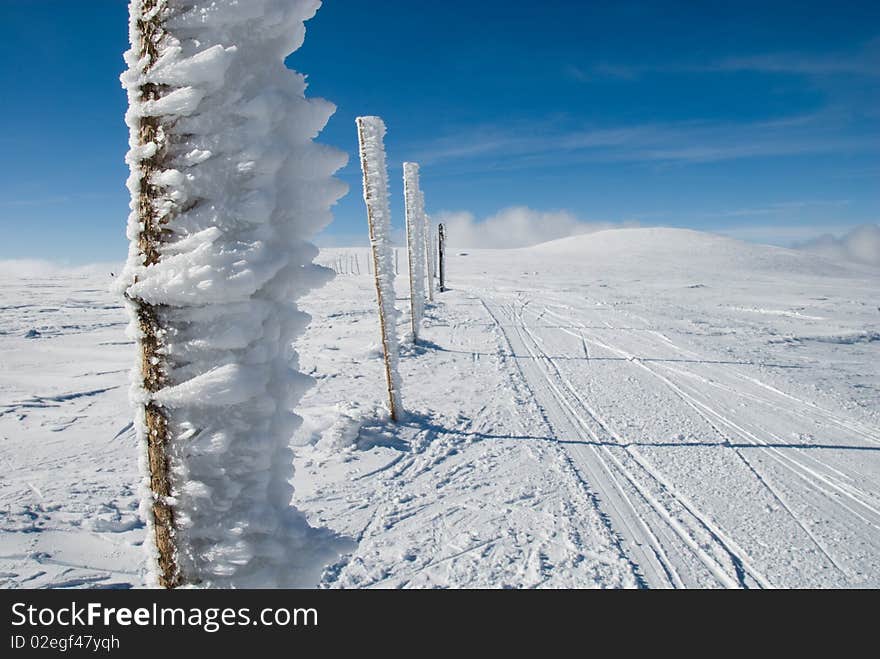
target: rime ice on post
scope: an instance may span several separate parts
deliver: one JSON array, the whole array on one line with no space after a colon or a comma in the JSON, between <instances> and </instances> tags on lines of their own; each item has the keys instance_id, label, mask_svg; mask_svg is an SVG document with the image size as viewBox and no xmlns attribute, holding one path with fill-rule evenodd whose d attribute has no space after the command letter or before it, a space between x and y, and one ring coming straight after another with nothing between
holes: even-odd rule
<instances>
[{"instance_id":1,"label":"rime ice on post","mask_svg":"<svg viewBox=\"0 0 880 659\"><path fill-rule=\"evenodd\" d=\"M196 585L207 587L292 587L316 585L323 568L346 549L333 535L313 529L291 504L293 467L290 439L300 420L291 410L312 381L297 370L298 357L292 346L310 320L294 303L300 296L327 281L329 271L313 264L317 249L307 241L331 220L330 207L346 190L331 174L345 164L345 154L312 142L336 108L326 101L306 98L304 77L285 68L283 57L301 46L305 32L304 21L315 15L318 0L247 0L133 0L130 6L130 48L122 81L129 97L130 177L129 258L119 282L131 315L130 333L138 342L138 364L132 376L132 396L142 456L143 512L148 524L149 582L159 586Z\"/></svg>"},{"instance_id":2,"label":"rime ice on post","mask_svg":"<svg viewBox=\"0 0 880 659\"><path fill-rule=\"evenodd\" d=\"M426 278L427 296L429 301L433 302L434 296L434 270L435 266L434 259L434 243L430 223L430 219L426 213L424 192L420 190L420 210L422 218L424 245L425 267L427 276Z\"/></svg>"},{"instance_id":3,"label":"rime ice on post","mask_svg":"<svg viewBox=\"0 0 880 659\"><path fill-rule=\"evenodd\" d=\"M438 256L439 266L438 270L439 274L439 292L446 292L445 281L445 244L446 236L444 224L438 224Z\"/></svg>"},{"instance_id":4,"label":"rime ice on post","mask_svg":"<svg viewBox=\"0 0 880 659\"><path fill-rule=\"evenodd\" d=\"M419 165L414 163L403 163L406 226L411 302L411 329L413 342L417 343L419 329L423 314L425 289L423 224L421 208L422 199L419 187Z\"/></svg>"},{"instance_id":5,"label":"rime ice on post","mask_svg":"<svg viewBox=\"0 0 880 659\"><path fill-rule=\"evenodd\" d=\"M389 407L392 420L398 421L402 413L401 384L398 369L398 354L399 350L396 332L397 310L394 305L394 258L391 245L391 229L387 172L383 138L386 132L384 122L378 117L357 117L356 122L358 129L359 146L363 179L363 191L367 212L378 305L381 337L383 348Z\"/></svg>"}]
</instances>

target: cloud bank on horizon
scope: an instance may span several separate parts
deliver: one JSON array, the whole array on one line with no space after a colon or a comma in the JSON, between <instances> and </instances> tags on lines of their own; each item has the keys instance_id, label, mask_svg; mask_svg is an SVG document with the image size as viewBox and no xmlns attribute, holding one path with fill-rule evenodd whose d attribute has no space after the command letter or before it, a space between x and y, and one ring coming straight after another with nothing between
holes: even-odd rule
<instances>
[{"instance_id":1,"label":"cloud bank on horizon","mask_svg":"<svg viewBox=\"0 0 880 659\"><path fill-rule=\"evenodd\" d=\"M106 275L109 281L112 273L120 273L124 261L112 262L99 262L76 265L47 259L0 259L0 278L38 278L62 276L85 276Z\"/></svg>"},{"instance_id":2,"label":"cloud bank on horizon","mask_svg":"<svg viewBox=\"0 0 880 659\"><path fill-rule=\"evenodd\" d=\"M445 225L450 247L511 249L530 246L549 241L608 229L639 226L637 222L617 222L583 221L567 210L541 211L522 206L507 207L483 220L478 220L473 213L465 211L451 212L442 212L432 219Z\"/></svg>"},{"instance_id":3,"label":"cloud bank on horizon","mask_svg":"<svg viewBox=\"0 0 880 659\"><path fill-rule=\"evenodd\" d=\"M445 224L450 246L454 248L491 248L504 249L526 247L549 241L606 230L642 226L638 221L620 222L586 221L567 210L541 211L522 206L506 208L480 221L473 213L465 211L439 213L434 220ZM837 260L880 266L880 224L866 224L854 228L843 235L838 236L829 232L814 238L792 243L792 248L808 251ZM736 231L720 231L726 235L737 238Z\"/></svg>"},{"instance_id":4,"label":"cloud bank on horizon","mask_svg":"<svg viewBox=\"0 0 880 659\"><path fill-rule=\"evenodd\" d=\"M857 227L840 237L836 237L831 234L826 234L795 246L799 249L812 252L830 258L880 267L880 224L866 224Z\"/></svg>"}]
</instances>

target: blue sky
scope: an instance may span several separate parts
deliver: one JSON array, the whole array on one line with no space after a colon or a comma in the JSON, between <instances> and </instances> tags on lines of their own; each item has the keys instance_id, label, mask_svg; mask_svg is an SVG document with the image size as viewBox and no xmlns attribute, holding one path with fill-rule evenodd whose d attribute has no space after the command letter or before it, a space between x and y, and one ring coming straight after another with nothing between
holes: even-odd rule
<instances>
[{"instance_id":1,"label":"blue sky","mask_svg":"<svg viewBox=\"0 0 880 659\"><path fill-rule=\"evenodd\" d=\"M402 160L419 160L430 213L465 212L478 221L513 205L542 213L560 212L584 222L630 222L723 231L741 238L785 244L880 219L880 2L617 2L454 0L442 3L351 0L328 1L309 24L305 45L287 63L310 76L310 94L330 99L339 107L320 140L356 154L355 116L381 114L389 128L387 143L393 184L399 179ZM124 95L118 81L127 40L127 3L121 0L0 0L4 37L0 44L0 83L3 89L0 176L0 258L45 258L81 262L124 259L126 217ZM363 242L365 224L356 157L339 175L352 186L322 242ZM402 223L399 184L391 203L397 225Z\"/></svg>"}]
</instances>

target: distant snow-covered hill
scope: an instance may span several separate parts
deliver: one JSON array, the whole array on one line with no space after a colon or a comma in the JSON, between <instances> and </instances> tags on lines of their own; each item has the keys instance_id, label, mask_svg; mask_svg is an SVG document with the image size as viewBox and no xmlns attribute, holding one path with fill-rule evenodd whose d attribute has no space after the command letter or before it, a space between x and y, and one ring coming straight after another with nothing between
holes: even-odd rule
<instances>
[{"instance_id":1,"label":"distant snow-covered hill","mask_svg":"<svg viewBox=\"0 0 880 659\"><path fill-rule=\"evenodd\" d=\"M719 274L725 270L774 272L782 275L792 273L834 276L870 272L867 266L845 264L817 254L774 246L745 242L716 234L676 228L624 228L602 231L560 239L516 251L524 255L532 254L542 259L576 260L586 268L606 267L653 271L670 269L676 272L714 272Z\"/></svg>"}]
</instances>

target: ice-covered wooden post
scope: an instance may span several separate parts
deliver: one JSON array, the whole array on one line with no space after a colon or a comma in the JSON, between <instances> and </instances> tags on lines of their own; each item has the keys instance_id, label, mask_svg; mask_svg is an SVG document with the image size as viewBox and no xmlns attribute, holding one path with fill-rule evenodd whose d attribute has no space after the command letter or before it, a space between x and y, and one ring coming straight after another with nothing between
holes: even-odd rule
<instances>
[{"instance_id":1,"label":"ice-covered wooden post","mask_svg":"<svg viewBox=\"0 0 880 659\"><path fill-rule=\"evenodd\" d=\"M177 587L182 581L175 528L177 511L173 508L169 453L170 434L167 410L150 398L167 383L166 328L160 315L160 306L136 296L126 295L139 341L138 374L140 381L135 386L143 391L143 402L138 410L140 431L146 450L145 464L151 497L148 514L151 537L148 542L154 549L158 585L167 588ZM164 191L155 181L167 167L167 151L173 117L131 111L127 118L130 129L131 152L129 156L132 218L137 224L137 230L130 235L131 251L146 269L159 263L161 249L170 215L159 210ZM169 87L149 80L150 74L167 47L168 36L165 25L166 13L163 0L141 0L131 4L130 29L131 47L129 64L138 67L139 79L128 87L132 105L157 104Z\"/></svg>"},{"instance_id":2,"label":"ice-covered wooden post","mask_svg":"<svg viewBox=\"0 0 880 659\"><path fill-rule=\"evenodd\" d=\"M142 464L142 513L147 522L148 584L169 588L187 584L208 587L299 587L316 585L324 566L338 559L341 543L328 533L315 531L291 505L293 462L290 440L300 420L291 409L311 384L309 377L297 371L298 357L292 346L310 319L296 307L296 299L328 280L328 270L313 264L317 249L307 241L331 221L330 207L347 189L331 175L346 163L345 153L312 143L335 109L331 103L305 97L305 77L285 68L283 57L303 44L306 20L314 16L318 1L232 0L131 0L129 29L131 45L122 82L128 94L130 216L128 220L129 256L118 284L130 313L129 332L137 344L137 366L133 371L131 389Z\"/></svg>"},{"instance_id":3,"label":"ice-covered wooden post","mask_svg":"<svg viewBox=\"0 0 880 659\"><path fill-rule=\"evenodd\" d=\"M363 176L363 192L366 205L376 289L390 415L392 420L398 421L402 413L401 388L398 367L398 344L396 332L397 309L394 305L395 296L393 282L395 273L390 234L391 230L387 172L383 139L386 132L385 123L378 117L367 116L356 118L361 165Z\"/></svg>"},{"instance_id":4,"label":"ice-covered wooden post","mask_svg":"<svg viewBox=\"0 0 880 659\"><path fill-rule=\"evenodd\" d=\"M410 288L411 316L411 331L413 343L417 343L420 325L424 307L425 275L424 270L424 240L422 235L423 225L422 213L420 212L421 194L419 187L419 167L417 163L403 163L406 228L409 272Z\"/></svg>"},{"instance_id":5,"label":"ice-covered wooden post","mask_svg":"<svg viewBox=\"0 0 880 659\"><path fill-rule=\"evenodd\" d=\"M424 239L424 246L425 268L427 276L426 281L428 300L433 302L434 296L434 265L433 238L430 226L430 220L426 212L424 192L420 191L420 210L422 218L423 228L422 232Z\"/></svg>"},{"instance_id":6,"label":"ice-covered wooden post","mask_svg":"<svg viewBox=\"0 0 880 659\"><path fill-rule=\"evenodd\" d=\"M443 224L439 224L438 229L438 248L439 270L439 290L441 293L446 291L445 280L445 228Z\"/></svg>"}]
</instances>

